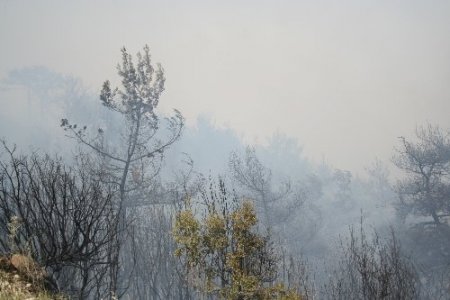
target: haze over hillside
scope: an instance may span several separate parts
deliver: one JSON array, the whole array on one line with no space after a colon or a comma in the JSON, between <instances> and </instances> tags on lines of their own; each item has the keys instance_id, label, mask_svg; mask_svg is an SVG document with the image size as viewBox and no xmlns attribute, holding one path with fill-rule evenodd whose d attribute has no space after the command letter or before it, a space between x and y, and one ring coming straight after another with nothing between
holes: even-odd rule
<instances>
[{"instance_id":1,"label":"haze over hillside","mask_svg":"<svg viewBox=\"0 0 450 300\"><path fill-rule=\"evenodd\" d=\"M50 1L31 2L2 0L0 4L0 34L3 46L0 50L0 75L4 78L8 72L21 67L40 65L63 74L72 74L97 94L105 78L116 80L114 63L122 46L127 46L132 54L148 43L155 62L162 62L167 74L166 92L160 106L167 113L174 107L183 112L189 125L195 124L197 116L207 114L217 124L234 130L248 142L263 143L277 131L299 140L307 156L320 163L324 160L339 168L361 172L365 164L377 157L388 160L399 135L412 135L415 126L430 122L450 127L448 116L450 45L449 3L445 1L348 1L344 4L331 1L257 1L213 3L205 1L167 1L80 1L69 3ZM3 96L1 106L12 105Z\"/></svg>"},{"instance_id":2,"label":"haze over hillside","mask_svg":"<svg viewBox=\"0 0 450 300\"><path fill-rule=\"evenodd\" d=\"M285 300L312 299L371 300L450 299L450 53L450 2L446 1L277 1L155 1L133 0L65 1L44 0L31 2L0 0L0 209L0 254L7 263L15 256L30 261L45 282L46 290L77 299L170 299Z\"/></svg>"}]
</instances>

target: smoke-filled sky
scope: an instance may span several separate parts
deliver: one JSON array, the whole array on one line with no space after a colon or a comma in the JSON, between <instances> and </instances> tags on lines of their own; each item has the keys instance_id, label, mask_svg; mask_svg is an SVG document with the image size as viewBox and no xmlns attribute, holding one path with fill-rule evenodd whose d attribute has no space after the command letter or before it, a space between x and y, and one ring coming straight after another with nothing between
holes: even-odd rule
<instances>
[{"instance_id":1,"label":"smoke-filled sky","mask_svg":"<svg viewBox=\"0 0 450 300\"><path fill-rule=\"evenodd\" d=\"M199 115L208 114L218 125L232 128L248 141L262 143L276 131L299 139L307 156L317 161L324 160L338 168L359 171L377 156L383 160L390 158L400 135L411 136L415 126L428 122L450 129L450 1L444 1L233 1L91 1L38 1L0 0L0 79L12 70L35 65L44 66L60 73L79 77L92 91L97 92L105 78L117 82L115 67L120 58L120 48L125 45L133 55L148 43L155 62L161 62L166 71L166 91L161 100L163 111L178 108L192 126ZM10 99L0 97L0 108L13 105Z\"/></svg>"}]
</instances>

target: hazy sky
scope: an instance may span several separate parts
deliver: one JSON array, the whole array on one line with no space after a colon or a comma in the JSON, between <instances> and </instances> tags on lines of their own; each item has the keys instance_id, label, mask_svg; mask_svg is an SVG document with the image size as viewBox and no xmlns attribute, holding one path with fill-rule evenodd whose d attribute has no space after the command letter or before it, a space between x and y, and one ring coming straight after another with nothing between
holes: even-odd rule
<instances>
[{"instance_id":1,"label":"hazy sky","mask_svg":"<svg viewBox=\"0 0 450 300\"><path fill-rule=\"evenodd\" d=\"M318 161L324 159L338 168L360 170L377 156L388 161L399 135L410 135L416 125L429 121L450 129L450 1L219 1L38 1L0 0L0 77L5 76L8 71L25 66L41 65L62 73L77 76L94 91L98 91L104 79L116 79L115 67L120 57L119 50L124 44L133 54L148 43L155 62L161 62L166 71L167 82L161 105L162 109L179 108L192 125L199 114L208 114L220 125L236 129L247 141L262 142L276 131L298 138L307 156ZM8 99L0 99L0 105L8 105Z\"/></svg>"}]
</instances>

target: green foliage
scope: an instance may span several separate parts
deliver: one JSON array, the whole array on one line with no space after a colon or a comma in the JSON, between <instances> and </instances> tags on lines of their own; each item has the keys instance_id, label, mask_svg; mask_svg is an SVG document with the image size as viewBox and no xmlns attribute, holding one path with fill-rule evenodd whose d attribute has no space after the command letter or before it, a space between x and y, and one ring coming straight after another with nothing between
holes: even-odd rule
<instances>
[{"instance_id":1,"label":"green foliage","mask_svg":"<svg viewBox=\"0 0 450 300\"><path fill-rule=\"evenodd\" d=\"M256 231L258 220L252 202L244 201L240 204L234 204L234 208L229 208L229 203L226 202L226 191L221 181L221 196L206 204L208 208L204 218L197 218L192 208L188 207L176 215L173 233L174 238L178 245L175 255L183 259L186 264L186 275L191 285L196 289L209 295L225 299L286 299L301 299L295 291L288 290L281 284L274 284L277 273L277 260L268 236L263 236ZM220 209L216 207L218 198L222 201Z\"/></svg>"}]
</instances>

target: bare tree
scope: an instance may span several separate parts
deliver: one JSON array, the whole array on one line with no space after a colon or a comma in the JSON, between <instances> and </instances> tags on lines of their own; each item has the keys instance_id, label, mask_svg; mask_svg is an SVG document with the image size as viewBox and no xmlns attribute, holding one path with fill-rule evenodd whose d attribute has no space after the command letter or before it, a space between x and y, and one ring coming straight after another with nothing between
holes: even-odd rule
<instances>
[{"instance_id":1,"label":"bare tree","mask_svg":"<svg viewBox=\"0 0 450 300\"><path fill-rule=\"evenodd\" d=\"M258 158L254 149L248 147L244 156L242 157L236 153L232 153L229 162L230 169L234 180L249 194L248 196L255 199L255 203L263 215L264 224L269 231L277 224L276 220L285 220L303 204L304 200L304 191L300 188L297 190L292 189L291 182L288 180L281 182L277 191L274 187L271 170L264 166Z\"/></svg>"},{"instance_id":2,"label":"bare tree","mask_svg":"<svg viewBox=\"0 0 450 300\"><path fill-rule=\"evenodd\" d=\"M450 136L437 127L429 125L425 127L421 127L416 130L417 142L412 142L403 137L400 138L402 143L401 148L397 150L397 154L393 160L396 166L405 172L406 178L398 182L397 186L397 190L400 200L398 208L403 211L404 216L410 212L420 215L432 217L433 223L439 226L442 222L442 218L446 217L450 212Z\"/></svg>"},{"instance_id":3,"label":"bare tree","mask_svg":"<svg viewBox=\"0 0 450 300\"><path fill-rule=\"evenodd\" d=\"M117 184L119 188L121 205L132 206L131 199L127 199L126 195L130 192L149 183L152 178L148 173L148 166L157 166L162 160L164 151L180 137L184 122L182 115L175 109L175 115L168 119L166 135L161 132L161 122L156 110L160 96L164 89L165 78L163 69L159 64L156 70L151 64L149 49L146 45L143 54L137 53L138 62L135 68L131 56L124 47L122 51L122 64L118 66L118 73L122 80L123 89L111 89L110 82L106 81L103 85L100 97L102 104L108 109L123 115L125 123L121 134L123 143L117 147L108 147L103 138L104 130L99 128L96 136L90 137L86 134L87 127L80 128L75 124L71 125L67 119L62 119L61 126L67 131L69 136L76 139L99 155L105 160L109 167L117 176Z\"/></svg>"},{"instance_id":4,"label":"bare tree","mask_svg":"<svg viewBox=\"0 0 450 300\"><path fill-rule=\"evenodd\" d=\"M88 135L86 125L81 128L66 119L62 119L61 126L68 132L68 136L72 137L99 155L105 167L113 176L113 183L117 184L119 196L116 208L120 217L118 232L122 232L127 219L127 208L135 207L141 205L152 185L152 181L159 171L165 150L179 139L183 128L184 120L180 112L176 110L174 116L167 118L166 130L162 130L160 118L156 111L161 95L164 90L165 77L162 67L158 64L156 68L151 64L149 47L145 46L142 53L137 53L137 63L135 67L130 54L123 47L122 51L122 63L118 65L118 73L122 80L122 89L112 88L109 81L104 82L100 97L102 104L108 109L121 115L124 119L121 135L121 143L116 147L107 144L105 140L105 130L100 128L93 137ZM119 234L117 244L112 255L116 263L115 275L116 279L112 282L111 293L118 294L118 282L120 251L126 237Z\"/></svg>"},{"instance_id":5,"label":"bare tree","mask_svg":"<svg viewBox=\"0 0 450 300\"><path fill-rule=\"evenodd\" d=\"M406 226L403 241L413 252L415 260L419 264L422 278L427 281L426 290L428 299L442 299L442 293L448 294L448 273L450 262L449 250L450 246L450 229L449 225L450 203L450 134L435 126L427 125L416 129L416 141L411 141L401 136L401 146L393 160L396 166L404 172L404 178L398 181L395 187L398 197L396 208L401 221ZM423 217L419 220L415 219L405 222L409 215Z\"/></svg>"}]
</instances>

